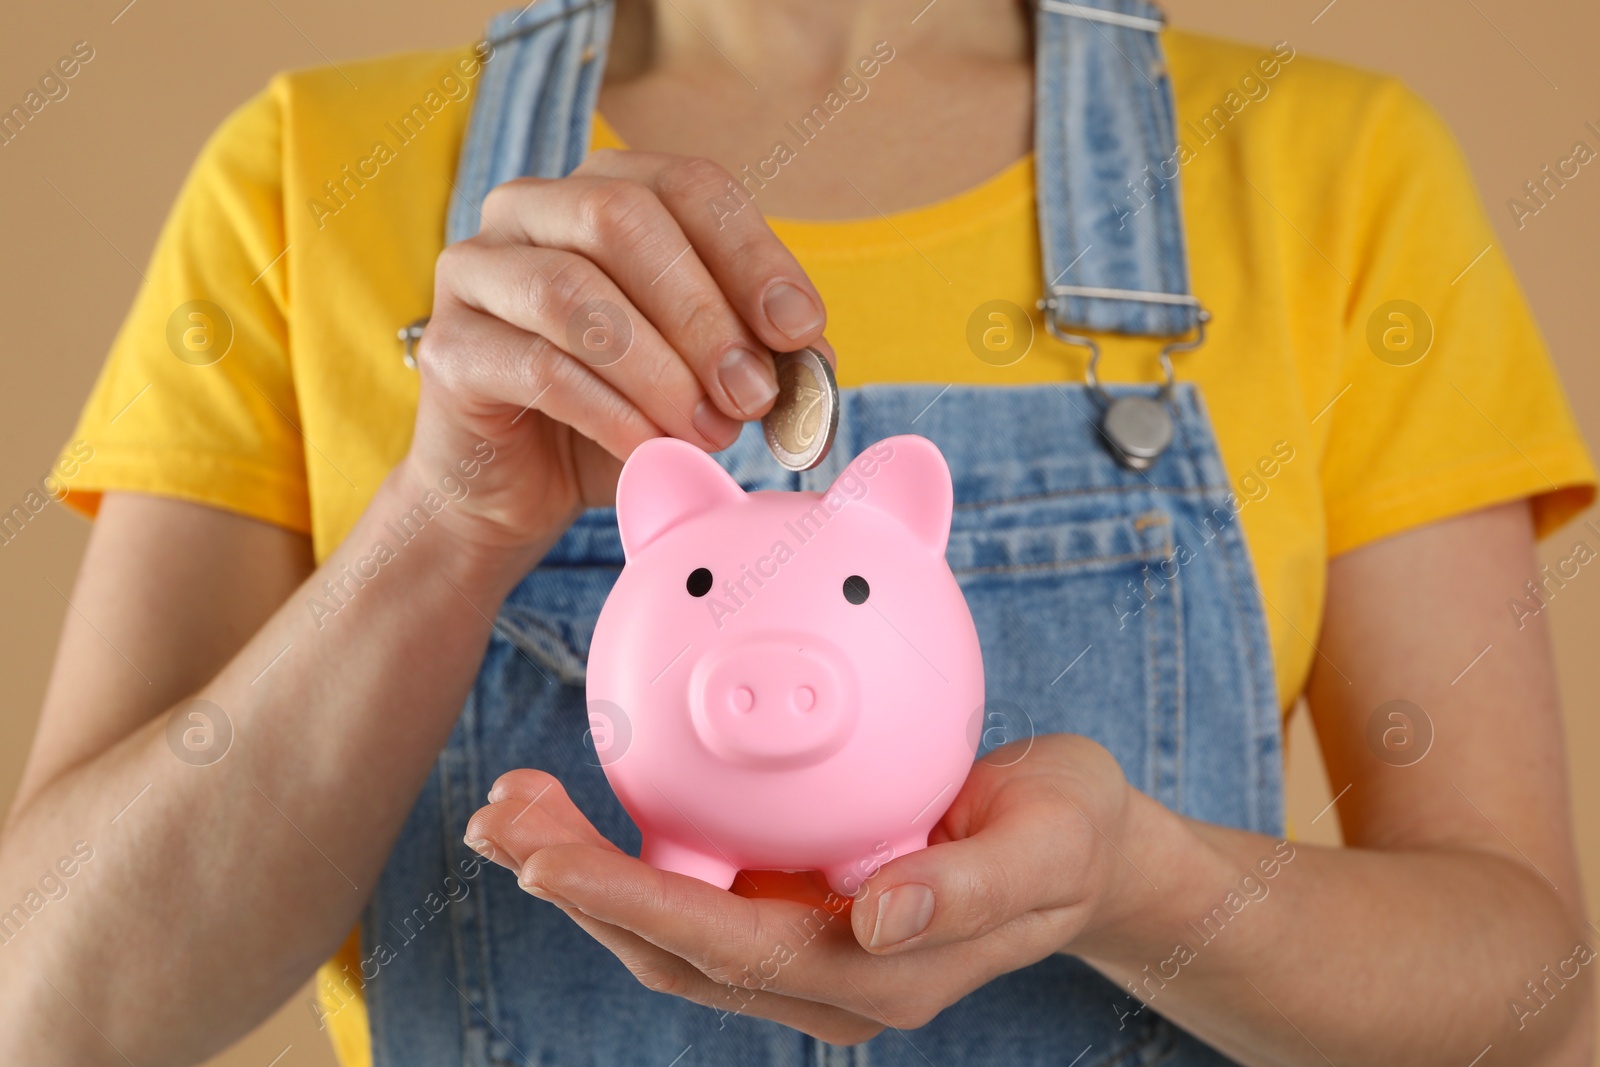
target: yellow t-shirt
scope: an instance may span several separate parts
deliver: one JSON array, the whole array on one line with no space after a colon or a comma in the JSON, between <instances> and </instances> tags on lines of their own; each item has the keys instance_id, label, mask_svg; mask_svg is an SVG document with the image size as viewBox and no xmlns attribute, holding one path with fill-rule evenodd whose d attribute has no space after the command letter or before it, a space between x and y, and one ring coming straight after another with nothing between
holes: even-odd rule
<instances>
[{"instance_id":1,"label":"yellow t-shirt","mask_svg":"<svg viewBox=\"0 0 1600 1067\"><path fill-rule=\"evenodd\" d=\"M1549 532L1592 500L1594 474L1533 321L1487 223L1457 145L1430 109L1397 82L1291 53L1169 32L1163 35L1177 99L1184 209L1195 292L1214 316L1206 346L1177 360L1179 378L1199 383L1213 419L1263 593L1282 706L1290 707L1306 682L1322 608L1326 559L1387 535L1494 503L1532 496L1539 530ZM341 541L409 442L419 382L401 363L395 330L430 311L433 268L479 65L465 48L282 75L228 119L202 152L161 235L147 277L75 432L94 452L70 480L69 502L92 514L102 490L132 490L196 500L311 533L319 560ZM1042 290L1031 159L1022 159L982 185L943 202L891 216L838 222L772 220L825 299L842 385L894 381L1012 385L1083 379L1083 354L1048 337L1035 313L1033 346L1020 362L1001 368L974 357L965 340L972 309L997 298L1032 309ZM354 938L322 980L332 1033L346 1065L369 1063L365 1011L336 966L360 958ZM1105 379L1156 381L1158 341L1103 337ZM597 119L594 145L618 145L616 135Z\"/></svg>"}]
</instances>

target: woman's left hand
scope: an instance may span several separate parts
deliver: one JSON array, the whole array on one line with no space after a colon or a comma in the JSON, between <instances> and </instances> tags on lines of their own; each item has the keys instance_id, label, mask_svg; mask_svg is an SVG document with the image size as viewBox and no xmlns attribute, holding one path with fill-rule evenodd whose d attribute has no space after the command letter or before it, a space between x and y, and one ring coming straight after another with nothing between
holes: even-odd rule
<instances>
[{"instance_id":1,"label":"woman's left hand","mask_svg":"<svg viewBox=\"0 0 1600 1067\"><path fill-rule=\"evenodd\" d=\"M753 877L741 872L732 893L682 875L661 872L620 851L594 829L551 775L525 769L503 775L469 824L466 841L500 865L516 870L525 890L556 905L617 956L644 985L724 1012L771 1019L837 1045L864 1041L887 1027L919 1028L976 987L1076 944L1113 922L1112 907L1139 893L1121 891L1128 881L1142 878L1121 848L1135 795L1109 751L1081 736L1047 735L996 750L975 764L963 788L931 836L929 848L887 862L852 901L813 886L814 900L796 901L792 879L787 899L740 895L763 891Z\"/></svg>"}]
</instances>

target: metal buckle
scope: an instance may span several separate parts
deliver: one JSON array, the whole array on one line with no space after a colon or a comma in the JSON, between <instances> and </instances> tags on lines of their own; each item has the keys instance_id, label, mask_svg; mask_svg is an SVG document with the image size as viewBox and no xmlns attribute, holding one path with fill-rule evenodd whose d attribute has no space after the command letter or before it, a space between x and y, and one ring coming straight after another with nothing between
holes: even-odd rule
<instances>
[{"instance_id":1,"label":"metal buckle","mask_svg":"<svg viewBox=\"0 0 1600 1067\"><path fill-rule=\"evenodd\" d=\"M1101 353L1099 345L1091 337L1070 333L1062 328L1055 314L1056 296L1040 299L1038 306L1044 313L1047 331L1058 340L1067 344L1087 348L1091 354L1085 374L1085 383L1102 407L1108 407L1112 399L1100 383L1097 372ZM1173 341L1163 347L1158 355L1164 378L1159 397L1163 402L1167 400L1175 383L1175 372L1171 358L1173 354L1196 350L1206 341L1206 327L1212 315L1202 306L1198 310L1196 335L1191 339Z\"/></svg>"},{"instance_id":2,"label":"metal buckle","mask_svg":"<svg viewBox=\"0 0 1600 1067\"><path fill-rule=\"evenodd\" d=\"M417 370L416 348L430 319L425 315L397 331L397 336L402 345L402 361L408 369Z\"/></svg>"},{"instance_id":3,"label":"metal buckle","mask_svg":"<svg viewBox=\"0 0 1600 1067\"><path fill-rule=\"evenodd\" d=\"M1094 8L1064 0L1039 0L1038 6L1041 10L1153 33L1161 33L1165 28L1165 17L1150 18L1118 12L1113 10Z\"/></svg>"},{"instance_id":4,"label":"metal buckle","mask_svg":"<svg viewBox=\"0 0 1600 1067\"><path fill-rule=\"evenodd\" d=\"M1101 384L1098 377L1099 346L1092 338L1067 332L1057 321L1053 297L1039 302L1046 313L1046 325L1052 336L1065 343L1089 348L1090 356L1085 375L1085 382L1100 409L1097 428L1104 444L1118 462L1128 470L1144 475L1156 464L1174 439L1175 423L1170 410L1170 397L1175 384L1175 373L1171 357L1173 353L1192 350L1203 344L1210 315L1203 307L1199 308L1195 338L1171 341L1162 348L1159 355L1164 380L1155 398L1137 392L1113 398Z\"/></svg>"}]
</instances>

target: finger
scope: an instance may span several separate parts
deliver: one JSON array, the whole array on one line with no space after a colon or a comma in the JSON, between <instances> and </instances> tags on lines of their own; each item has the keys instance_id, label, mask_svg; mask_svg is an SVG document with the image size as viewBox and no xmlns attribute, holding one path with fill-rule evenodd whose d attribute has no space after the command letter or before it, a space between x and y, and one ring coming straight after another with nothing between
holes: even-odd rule
<instances>
[{"instance_id":1,"label":"finger","mask_svg":"<svg viewBox=\"0 0 1600 1067\"><path fill-rule=\"evenodd\" d=\"M540 797L554 789L565 797L565 789L554 775L536 768L518 768L504 773L495 780L487 794L487 800L491 804L510 799Z\"/></svg>"},{"instance_id":2,"label":"finger","mask_svg":"<svg viewBox=\"0 0 1600 1067\"><path fill-rule=\"evenodd\" d=\"M721 166L704 158L633 151L595 152L578 171L632 179L650 188L672 214L716 282L744 320L767 346L782 352L815 343L825 327L825 310L820 296L801 266L755 207L749 191Z\"/></svg>"},{"instance_id":3,"label":"finger","mask_svg":"<svg viewBox=\"0 0 1600 1067\"><path fill-rule=\"evenodd\" d=\"M835 1006L787 997L766 989L759 975L752 975L747 982L726 983L713 980L685 960L654 945L634 933L586 915L574 908L565 908L564 912L622 962L640 983L651 991L676 996L719 1012L719 1028L731 1017L746 1016L774 1021L835 1045L853 1045L869 1039L883 1030L882 1024Z\"/></svg>"},{"instance_id":4,"label":"finger","mask_svg":"<svg viewBox=\"0 0 1600 1067\"><path fill-rule=\"evenodd\" d=\"M531 855L522 868L522 881L572 902L587 914L632 931L708 970L720 964L703 950L725 941L743 945L746 939L756 938L756 902L737 896L690 877L659 871L637 858L621 854L607 855L590 848L549 848Z\"/></svg>"},{"instance_id":5,"label":"finger","mask_svg":"<svg viewBox=\"0 0 1600 1067\"><path fill-rule=\"evenodd\" d=\"M695 879L657 871L628 856L612 856L585 845L553 845L532 855L517 878L529 892L575 910L591 920L637 937L665 955L651 958L654 972L667 968L667 956L720 984L744 985L792 1001L809 1001L900 1029L914 1029L993 978L1043 959L1062 943L1036 914L1013 922L983 940L884 959L862 951L841 917L788 901L747 901ZM758 1001L746 1013L778 1018ZM681 973L682 985L693 983L693 974Z\"/></svg>"},{"instance_id":6,"label":"finger","mask_svg":"<svg viewBox=\"0 0 1600 1067\"><path fill-rule=\"evenodd\" d=\"M970 834L889 861L868 883L876 889L854 905L851 923L860 946L879 954L938 947L978 939L1029 914L1081 908L1086 898L1085 866L1093 859L1094 829L1070 800L1047 784L1014 801L999 797Z\"/></svg>"},{"instance_id":7,"label":"finger","mask_svg":"<svg viewBox=\"0 0 1600 1067\"><path fill-rule=\"evenodd\" d=\"M560 781L547 772L535 769L521 769L501 776L489 793L491 803L509 802L519 805L518 812L529 810L535 803L544 815L585 841L615 851L620 851L610 840L604 837L573 801Z\"/></svg>"},{"instance_id":8,"label":"finger","mask_svg":"<svg viewBox=\"0 0 1600 1067\"><path fill-rule=\"evenodd\" d=\"M752 419L767 411L777 391L776 376L766 346L751 332L707 269L674 217L649 187L620 177L576 175L560 181L515 185L501 197L491 196L484 206L485 226L504 239L574 252L595 263L628 295L728 416Z\"/></svg>"},{"instance_id":9,"label":"finger","mask_svg":"<svg viewBox=\"0 0 1600 1067\"><path fill-rule=\"evenodd\" d=\"M533 855L523 867L523 879L570 900L585 913L630 930L709 971L738 968L733 958L746 949L763 944L768 932L761 928L760 904L791 906L797 913L807 910L803 905L741 897L691 877L658 870L631 855L608 856L578 849L556 848Z\"/></svg>"},{"instance_id":10,"label":"finger","mask_svg":"<svg viewBox=\"0 0 1600 1067\"><path fill-rule=\"evenodd\" d=\"M831 366L837 371L838 365L838 357L830 342L824 337L819 337L811 346L821 353Z\"/></svg>"},{"instance_id":11,"label":"finger","mask_svg":"<svg viewBox=\"0 0 1600 1067\"><path fill-rule=\"evenodd\" d=\"M742 985L758 979L761 991L831 1006L874 1021L902 1028L920 1027L952 1003L993 978L1048 956L1063 942L1036 913L1017 920L982 941L937 947L925 952L883 959L863 952L841 918L828 909L786 901L744 899L688 877L654 870L633 857L605 853L587 845L563 844L541 849L526 861L518 880L532 894L573 906L590 919L627 931L663 952L679 958L716 983ZM846 898L836 898L841 911Z\"/></svg>"},{"instance_id":12,"label":"finger","mask_svg":"<svg viewBox=\"0 0 1600 1067\"><path fill-rule=\"evenodd\" d=\"M524 422L528 411L538 411L569 426L616 457L624 460L643 441L662 435L662 429L612 386L542 337L517 328L489 314L453 302L435 316L419 344L418 367L424 378L451 392L481 402L502 404L509 424Z\"/></svg>"},{"instance_id":13,"label":"finger","mask_svg":"<svg viewBox=\"0 0 1600 1067\"><path fill-rule=\"evenodd\" d=\"M687 876L656 870L640 860L579 845L559 845L534 852L522 867L521 880L529 891L565 899L591 917L631 931L660 948L688 961L716 981L737 981L747 971L758 973L780 943L789 947L780 973L770 978L768 989L855 1010L865 1007L840 976L854 977L861 989L873 986L877 978L861 972L863 967L886 967L898 962L878 960L859 951L844 916L849 899L834 895L829 903L814 905L775 899L746 899Z\"/></svg>"},{"instance_id":14,"label":"finger","mask_svg":"<svg viewBox=\"0 0 1600 1067\"><path fill-rule=\"evenodd\" d=\"M475 851L508 870L519 871L528 857L542 848L577 842L600 845L599 841L582 829L564 822L552 813L538 808L537 801L520 799L482 807L473 816L464 835L464 842Z\"/></svg>"},{"instance_id":15,"label":"finger","mask_svg":"<svg viewBox=\"0 0 1600 1067\"><path fill-rule=\"evenodd\" d=\"M667 433L716 450L731 443L740 425L710 402L697 377L600 267L576 254L476 238L450 247L439 258L438 272L455 301L546 339L616 389Z\"/></svg>"},{"instance_id":16,"label":"finger","mask_svg":"<svg viewBox=\"0 0 1600 1067\"><path fill-rule=\"evenodd\" d=\"M530 855L542 848L557 844L579 842L614 851L617 847L604 837L572 802L559 782L552 775L536 770L520 770L502 776L490 793L491 803L477 811L469 822L464 836L468 845L508 869L518 870Z\"/></svg>"}]
</instances>

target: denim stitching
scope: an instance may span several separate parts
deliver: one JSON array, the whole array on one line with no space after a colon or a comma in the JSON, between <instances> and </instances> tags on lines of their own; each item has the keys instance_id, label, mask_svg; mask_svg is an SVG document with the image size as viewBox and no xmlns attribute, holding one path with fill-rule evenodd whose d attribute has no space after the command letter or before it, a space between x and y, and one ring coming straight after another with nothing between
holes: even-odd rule
<instances>
[{"instance_id":1,"label":"denim stitching","mask_svg":"<svg viewBox=\"0 0 1600 1067\"><path fill-rule=\"evenodd\" d=\"M1227 488L1207 485L1193 486L1166 486L1153 483L1140 485L1129 485L1050 490L1039 493L956 503L953 509L957 511L970 510L978 508L1078 497L1085 497L1107 493L1126 494L1147 492L1168 493L1189 496L1202 496L1209 493L1228 492Z\"/></svg>"},{"instance_id":2,"label":"denim stitching","mask_svg":"<svg viewBox=\"0 0 1600 1067\"><path fill-rule=\"evenodd\" d=\"M1151 562L1165 558L1162 554L1147 551L1113 556L1078 557L1071 559L1034 563L997 565L977 567L952 567L954 574L996 574L1042 572L1078 569L1087 567L1137 561Z\"/></svg>"}]
</instances>

